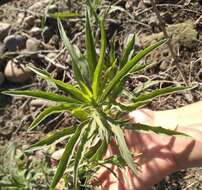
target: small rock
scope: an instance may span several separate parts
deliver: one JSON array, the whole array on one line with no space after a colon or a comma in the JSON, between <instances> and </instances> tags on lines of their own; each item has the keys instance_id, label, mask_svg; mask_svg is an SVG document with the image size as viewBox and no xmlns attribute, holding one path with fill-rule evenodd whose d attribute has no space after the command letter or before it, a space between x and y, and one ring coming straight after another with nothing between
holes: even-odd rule
<instances>
[{"instance_id":1,"label":"small rock","mask_svg":"<svg viewBox=\"0 0 202 190\"><path fill-rule=\"evenodd\" d=\"M48 27L45 27L42 33L43 38L45 43L48 43L50 39L51 39L53 35L53 31Z\"/></svg>"},{"instance_id":2,"label":"small rock","mask_svg":"<svg viewBox=\"0 0 202 190\"><path fill-rule=\"evenodd\" d=\"M55 58L57 55L57 53L51 52L47 54L47 57L50 59L55 59Z\"/></svg>"},{"instance_id":3,"label":"small rock","mask_svg":"<svg viewBox=\"0 0 202 190\"><path fill-rule=\"evenodd\" d=\"M56 151L51 155L51 159L56 160L60 160L61 156L62 158L62 154L63 154L65 149L63 148L61 149L60 149Z\"/></svg>"},{"instance_id":4,"label":"small rock","mask_svg":"<svg viewBox=\"0 0 202 190\"><path fill-rule=\"evenodd\" d=\"M8 36L4 39L4 43L6 47L7 50L10 51L16 51L18 46L18 41L17 43L16 36L14 35L10 35Z\"/></svg>"},{"instance_id":5,"label":"small rock","mask_svg":"<svg viewBox=\"0 0 202 190\"><path fill-rule=\"evenodd\" d=\"M38 51L40 46L40 41L39 41L35 39L28 39L26 42L26 49L29 51Z\"/></svg>"},{"instance_id":6,"label":"small rock","mask_svg":"<svg viewBox=\"0 0 202 190\"><path fill-rule=\"evenodd\" d=\"M4 83L5 77L4 79L4 75L1 71L0 74L0 86Z\"/></svg>"},{"instance_id":7,"label":"small rock","mask_svg":"<svg viewBox=\"0 0 202 190\"><path fill-rule=\"evenodd\" d=\"M22 50L20 49L25 49L26 47L26 42L27 38L24 36L20 35L16 35L16 37L18 48L18 49Z\"/></svg>"},{"instance_id":8,"label":"small rock","mask_svg":"<svg viewBox=\"0 0 202 190\"><path fill-rule=\"evenodd\" d=\"M31 79L31 71L23 64L18 64L12 61L9 61L6 66L4 72L4 74L7 80L14 83L22 83L26 82Z\"/></svg>"},{"instance_id":9,"label":"small rock","mask_svg":"<svg viewBox=\"0 0 202 190\"><path fill-rule=\"evenodd\" d=\"M1 43L0 44L0 57L5 53L6 49L6 48L5 44Z\"/></svg>"},{"instance_id":10,"label":"small rock","mask_svg":"<svg viewBox=\"0 0 202 190\"><path fill-rule=\"evenodd\" d=\"M202 80L202 69L200 69L197 75L198 79L201 80Z\"/></svg>"},{"instance_id":11,"label":"small rock","mask_svg":"<svg viewBox=\"0 0 202 190\"><path fill-rule=\"evenodd\" d=\"M47 6L50 2L50 0L41 0L35 3L31 6L30 6L28 10L30 11L39 12L40 10L44 10L42 9Z\"/></svg>"},{"instance_id":12,"label":"small rock","mask_svg":"<svg viewBox=\"0 0 202 190\"><path fill-rule=\"evenodd\" d=\"M2 41L8 34L9 30L11 26L11 24L7 23L0 22L0 41Z\"/></svg>"},{"instance_id":13,"label":"small rock","mask_svg":"<svg viewBox=\"0 0 202 190\"><path fill-rule=\"evenodd\" d=\"M167 70L167 69L169 65L167 61L163 61L160 65L160 67L159 67L161 71L163 71Z\"/></svg>"},{"instance_id":14,"label":"small rock","mask_svg":"<svg viewBox=\"0 0 202 190\"><path fill-rule=\"evenodd\" d=\"M143 3L147 6L151 6L151 4L150 0L143 0Z\"/></svg>"},{"instance_id":15,"label":"small rock","mask_svg":"<svg viewBox=\"0 0 202 190\"><path fill-rule=\"evenodd\" d=\"M38 27L33 27L29 32L32 37L36 37L37 39L41 38L42 29Z\"/></svg>"},{"instance_id":16,"label":"small rock","mask_svg":"<svg viewBox=\"0 0 202 190\"><path fill-rule=\"evenodd\" d=\"M36 19L34 23L36 27L41 27L42 26L42 22L41 19Z\"/></svg>"},{"instance_id":17,"label":"small rock","mask_svg":"<svg viewBox=\"0 0 202 190\"><path fill-rule=\"evenodd\" d=\"M25 29L29 29L33 27L34 26L35 18L34 16L29 16L25 18L24 21L23 26Z\"/></svg>"},{"instance_id":18,"label":"small rock","mask_svg":"<svg viewBox=\"0 0 202 190\"><path fill-rule=\"evenodd\" d=\"M46 11L50 14L53 13L58 12L58 7L55 5L51 5L48 7L48 11Z\"/></svg>"},{"instance_id":19,"label":"small rock","mask_svg":"<svg viewBox=\"0 0 202 190\"><path fill-rule=\"evenodd\" d=\"M153 26L158 26L159 25L159 21L156 15L151 15L150 19L149 17L149 22L150 26L155 27Z\"/></svg>"},{"instance_id":20,"label":"small rock","mask_svg":"<svg viewBox=\"0 0 202 190\"><path fill-rule=\"evenodd\" d=\"M17 16L17 20L16 23L21 25L23 22L25 17L25 13L24 12L20 12Z\"/></svg>"}]
</instances>

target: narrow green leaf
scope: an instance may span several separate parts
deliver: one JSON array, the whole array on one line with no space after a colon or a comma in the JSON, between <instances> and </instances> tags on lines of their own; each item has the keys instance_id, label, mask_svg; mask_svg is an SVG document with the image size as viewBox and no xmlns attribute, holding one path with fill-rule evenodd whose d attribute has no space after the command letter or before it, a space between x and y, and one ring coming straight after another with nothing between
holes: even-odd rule
<instances>
[{"instance_id":1,"label":"narrow green leaf","mask_svg":"<svg viewBox=\"0 0 202 190\"><path fill-rule=\"evenodd\" d=\"M29 130L32 130L38 125L45 119L49 116L56 113L60 113L66 111L70 111L74 109L75 109L76 106L73 104L63 104L55 106L54 106L44 109L45 110L41 112L34 120L29 127Z\"/></svg>"},{"instance_id":2,"label":"narrow green leaf","mask_svg":"<svg viewBox=\"0 0 202 190\"><path fill-rule=\"evenodd\" d=\"M140 94L141 93L146 91L146 89L148 89L150 87L158 84L163 82L165 81L155 80L150 80L142 84L137 86L133 91L133 92L135 95L135 96Z\"/></svg>"},{"instance_id":3,"label":"narrow green leaf","mask_svg":"<svg viewBox=\"0 0 202 190\"><path fill-rule=\"evenodd\" d=\"M32 71L43 79L48 80L50 78L52 78L50 73L48 72L44 69L43 70L35 67L31 65L26 66Z\"/></svg>"},{"instance_id":4,"label":"narrow green leaf","mask_svg":"<svg viewBox=\"0 0 202 190\"><path fill-rule=\"evenodd\" d=\"M190 88L184 87L180 86L182 87L169 87L153 90L153 91L139 96L133 99L134 102L136 103L142 101L140 102L145 101L150 101L155 98L158 97L165 95L166 95L182 91L189 89Z\"/></svg>"},{"instance_id":5,"label":"narrow green leaf","mask_svg":"<svg viewBox=\"0 0 202 190\"><path fill-rule=\"evenodd\" d=\"M90 72L91 74L91 78L92 80L93 76L96 66L97 62L96 56L97 56L96 54L94 41L93 34L91 26L90 21L88 10L87 8L86 11L86 24L85 28L86 32L86 39L85 37L86 42L87 58L88 63Z\"/></svg>"},{"instance_id":6,"label":"narrow green leaf","mask_svg":"<svg viewBox=\"0 0 202 190\"><path fill-rule=\"evenodd\" d=\"M164 39L146 48L139 53L135 56L123 66L123 68L119 71L108 85L104 91L102 95L102 100L105 100L108 95L117 83L120 80L129 73L140 60L149 53L153 50L157 48L161 45L165 43L167 40Z\"/></svg>"},{"instance_id":7,"label":"narrow green leaf","mask_svg":"<svg viewBox=\"0 0 202 190\"><path fill-rule=\"evenodd\" d=\"M89 94L85 94L81 91L75 87L69 84L63 82L59 80L53 80L54 83L55 81L56 86L61 90L62 90L67 93L70 94L71 94L72 97L84 102L87 103L89 102L91 97L90 98Z\"/></svg>"},{"instance_id":8,"label":"narrow green leaf","mask_svg":"<svg viewBox=\"0 0 202 190\"><path fill-rule=\"evenodd\" d=\"M142 107L151 102L149 101L140 101L130 104L126 104L116 103L120 108L124 110L129 112Z\"/></svg>"},{"instance_id":9,"label":"narrow green leaf","mask_svg":"<svg viewBox=\"0 0 202 190\"><path fill-rule=\"evenodd\" d=\"M92 85L93 93L95 100L96 100L100 91L100 84L102 71L104 64L105 55L106 49L106 33L104 23L104 18L102 18L100 22L101 38L101 48L100 55L97 66L96 67L93 78L93 83Z\"/></svg>"},{"instance_id":10,"label":"narrow green leaf","mask_svg":"<svg viewBox=\"0 0 202 190\"><path fill-rule=\"evenodd\" d=\"M116 101L117 97L121 94L124 88L126 82L130 73L127 75L126 75L119 81L117 83L112 90L110 97L111 102L112 101ZM139 64L137 63L133 68L131 72L131 73L134 72L132 73L141 72L139 71L143 70L149 66L150 65L145 64L143 65L144 64Z\"/></svg>"},{"instance_id":11,"label":"narrow green leaf","mask_svg":"<svg viewBox=\"0 0 202 190\"><path fill-rule=\"evenodd\" d=\"M50 14L49 12L49 16L55 19L65 20L68 19L77 17L82 16L78 13L66 11L61 12L52 13Z\"/></svg>"},{"instance_id":12,"label":"narrow green leaf","mask_svg":"<svg viewBox=\"0 0 202 190\"><path fill-rule=\"evenodd\" d=\"M60 180L64 173L66 168L68 165L72 157L78 140L81 132L82 127L77 127L76 132L74 134L69 140L65 147L64 153L63 154L58 165L57 170L53 178L50 189L53 190L54 190L56 186Z\"/></svg>"},{"instance_id":13,"label":"narrow green leaf","mask_svg":"<svg viewBox=\"0 0 202 190\"><path fill-rule=\"evenodd\" d=\"M171 136L174 135L176 135L189 136L184 133L169 129L164 128L162 127L154 126L150 126L142 124L137 123L137 124L122 123L121 127L122 126L125 130L126 129L137 131L142 131L151 132L151 131L157 134L163 134Z\"/></svg>"},{"instance_id":14,"label":"narrow green leaf","mask_svg":"<svg viewBox=\"0 0 202 190\"><path fill-rule=\"evenodd\" d=\"M91 91L88 87L84 82L81 82L80 85L82 87L83 93L86 93L84 94L88 95L88 97L92 98L93 96L93 95Z\"/></svg>"},{"instance_id":15,"label":"narrow green leaf","mask_svg":"<svg viewBox=\"0 0 202 190\"><path fill-rule=\"evenodd\" d=\"M77 118L81 121L83 121L87 119L89 115L84 109L81 108L83 107L80 107L73 109L71 112L72 115Z\"/></svg>"},{"instance_id":16,"label":"narrow green leaf","mask_svg":"<svg viewBox=\"0 0 202 190\"><path fill-rule=\"evenodd\" d=\"M1 93L13 96L14 96L31 97L45 99L45 100L49 100L57 102L61 102L65 103L63 102L70 103L81 104L81 102L75 99L69 97L63 96L53 93L49 92L39 91L23 90L25 91L15 90L17 91L13 90L14 91L10 90L12 91L4 91Z\"/></svg>"},{"instance_id":17,"label":"narrow green leaf","mask_svg":"<svg viewBox=\"0 0 202 190\"><path fill-rule=\"evenodd\" d=\"M36 150L36 149L45 145L46 145L46 146L51 144L58 140L59 139L65 136L71 135L72 134L76 131L76 127L72 126L74 127L68 127L61 130L55 132L49 136L32 145L25 151L31 151Z\"/></svg>"},{"instance_id":18,"label":"narrow green leaf","mask_svg":"<svg viewBox=\"0 0 202 190\"><path fill-rule=\"evenodd\" d=\"M102 160L101 160L97 163L102 164L112 164L118 166L120 168L124 168L122 167L126 166L126 162L125 161L119 153L118 155L114 155L106 159Z\"/></svg>"},{"instance_id":19,"label":"narrow green leaf","mask_svg":"<svg viewBox=\"0 0 202 190\"><path fill-rule=\"evenodd\" d=\"M108 63L109 61L108 66L112 66L116 59L115 46L115 35L113 35L112 40L110 44L109 58Z\"/></svg>"},{"instance_id":20,"label":"narrow green leaf","mask_svg":"<svg viewBox=\"0 0 202 190\"><path fill-rule=\"evenodd\" d=\"M91 125L90 122L88 126L83 128L84 132L80 135L82 136L76 155L75 158L74 163L73 178L74 190L78 190L78 168L80 163L84 156L85 148L86 143L87 145L88 137L91 127L90 129Z\"/></svg>"},{"instance_id":21,"label":"narrow green leaf","mask_svg":"<svg viewBox=\"0 0 202 190\"><path fill-rule=\"evenodd\" d=\"M108 145L106 140L102 140L102 143L101 144L95 153L95 155L94 153L90 159L90 162L95 162L96 163L101 160L102 160L102 159L106 153Z\"/></svg>"},{"instance_id":22,"label":"narrow green leaf","mask_svg":"<svg viewBox=\"0 0 202 190\"><path fill-rule=\"evenodd\" d=\"M102 113L98 113L94 115L93 118L94 118L93 122L96 122L97 126L98 124L98 129L100 137L102 140L102 141L107 140L108 143L109 135L108 131L109 129L109 125L107 121L108 120L105 120L101 114Z\"/></svg>"},{"instance_id":23,"label":"narrow green leaf","mask_svg":"<svg viewBox=\"0 0 202 190\"><path fill-rule=\"evenodd\" d=\"M133 49L135 42L135 33L132 38L129 42L124 50L123 55L121 58L120 63L120 68L122 68L128 61L129 56L131 52Z\"/></svg>"},{"instance_id":24,"label":"narrow green leaf","mask_svg":"<svg viewBox=\"0 0 202 190\"><path fill-rule=\"evenodd\" d=\"M78 64L79 60L79 58L76 53L74 48L71 44L70 41L67 36L65 32L62 24L60 20L58 20L58 26L61 38L62 38L63 42L71 57L72 61L72 66L75 78L75 79L78 83L80 86L81 81L83 81L82 75L77 64Z\"/></svg>"},{"instance_id":25,"label":"narrow green leaf","mask_svg":"<svg viewBox=\"0 0 202 190\"><path fill-rule=\"evenodd\" d=\"M182 91L189 89L190 88L184 87L169 87L165 88L159 89L153 91L149 93L144 94L132 99L135 102L130 104L125 104L117 103L118 106L124 110L128 111L132 111L139 108L144 106L149 103L155 98L166 95Z\"/></svg>"},{"instance_id":26,"label":"narrow green leaf","mask_svg":"<svg viewBox=\"0 0 202 190\"><path fill-rule=\"evenodd\" d=\"M115 139L118 145L119 150L121 155L129 167L133 172L135 175L137 171L136 166L130 151L129 150L127 145L125 141L124 134L122 130L119 125L115 125L111 123L110 122L111 129L115 136Z\"/></svg>"},{"instance_id":27,"label":"narrow green leaf","mask_svg":"<svg viewBox=\"0 0 202 190\"><path fill-rule=\"evenodd\" d=\"M81 101L86 102L86 103L90 101L90 97L86 95L81 91L77 88L71 85L60 80L57 80L51 77L50 72L49 74L46 70L42 70L38 68L31 66L29 66L27 67L42 78L49 81L53 82L58 88L66 93L70 94L72 97Z\"/></svg>"}]
</instances>

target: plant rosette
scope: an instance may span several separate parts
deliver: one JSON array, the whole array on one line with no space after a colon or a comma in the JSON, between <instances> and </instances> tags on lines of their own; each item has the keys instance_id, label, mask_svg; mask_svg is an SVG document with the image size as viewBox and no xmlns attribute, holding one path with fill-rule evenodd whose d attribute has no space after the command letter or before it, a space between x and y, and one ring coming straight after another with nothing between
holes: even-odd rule
<instances>
[{"instance_id":1,"label":"plant rosette","mask_svg":"<svg viewBox=\"0 0 202 190\"><path fill-rule=\"evenodd\" d=\"M129 59L132 51L135 43L135 34L125 47L121 56L116 56L115 47L115 37L109 45L109 53L107 53L106 32L105 27L104 16L95 19L100 29L101 39L100 52L98 56L96 53L96 47L91 24L92 13L91 8L87 7L85 17L85 37L86 51L83 55L76 50L66 35L61 21L58 18L58 26L61 38L71 58L72 68L76 85L72 85L55 79L45 70L29 66L30 69L39 76L58 88L60 90L64 92L64 96L56 93L41 91L34 91L30 90L20 91L15 90L3 92L5 94L16 96L24 96L44 99L55 102L56 106L51 106L43 110L34 120L28 130L32 130L36 127L46 118L51 115L56 113L69 112L80 121L78 125L67 127L53 133L30 147L29 151L39 149L57 142L61 139L66 138L67 142L65 146L50 187L51 190L55 189L62 177L67 187L76 190L80 187L88 186L91 179L101 165L109 162L120 167L128 166L135 175L137 172L137 166L133 158L137 155L132 155L127 146L124 136L124 129L160 133L168 135L184 135L181 133L167 129L138 124L132 124L127 121L122 119L123 115L139 108L151 102L155 98L161 96L189 89L182 86L174 86L158 89L148 92L146 90L147 86L141 88L137 87L132 93L125 88L125 84L130 74L135 74L148 68L151 64L143 64L139 62L151 52L165 43L167 39L163 39L158 42L147 47ZM119 154L110 159L104 159L105 154L108 146L113 139L115 141L119 150ZM124 102L119 100L124 99Z\"/></svg>"}]
</instances>

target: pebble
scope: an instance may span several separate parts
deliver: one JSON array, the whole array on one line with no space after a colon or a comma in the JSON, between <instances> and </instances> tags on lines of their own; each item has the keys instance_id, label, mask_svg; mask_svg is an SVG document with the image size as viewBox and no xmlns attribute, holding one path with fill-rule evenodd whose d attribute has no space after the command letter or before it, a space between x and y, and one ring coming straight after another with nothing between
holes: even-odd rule
<instances>
[{"instance_id":1,"label":"pebble","mask_svg":"<svg viewBox=\"0 0 202 190\"><path fill-rule=\"evenodd\" d=\"M47 57L50 59L55 59L57 55L57 53L51 52L47 54Z\"/></svg>"},{"instance_id":2,"label":"pebble","mask_svg":"<svg viewBox=\"0 0 202 190\"><path fill-rule=\"evenodd\" d=\"M41 0L35 3L33 3L33 5L29 7L28 11L29 9L29 11L33 11L36 12L34 11L39 12L40 10L44 10L42 9L47 6L50 2L50 0Z\"/></svg>"},{"instance_id":3,"label":"pebble","mask_svg":"<svg viewBox=\"0 0 202 190\"><path fill-rule=\"evenodd\" d=\"M46 11L50 14L53 13L58 12L58 7L55 5L51 5L48 7L48 11Z\"/></svg>"},{"instance_id":4,"label":"pebble","mask_svg":"<svg viewBox=\"0 0 202 190\"><path fill-rule=\"evenodd\" d=\"M53 31L48 27L46 26L43 31L42 34L44 42L47 43L49 42L53 35Z\"/></svg>"},{"instance_id":5,"label":"pebble","mask_svg":"<svg viewBox=\"0 0 202 190\"><path fill-rule=\"evenodd\" d=\"M26 49L29 51L38 51L40 46L40 41L39 41L35 39L28 39L26 42Z\"/></svg>"},{"instance_id":6,"label":"pebble","mask_svg":"<svg viewBox=\"0 0 202 190\"><path fill-rule=\"evenodd\" d=\"M143 3L147 6L151 6L151 4L150 0L143 0Z\"/></svg>"},{"instance_id":7,"label":"pebble","mask_svg":"<svg viewBox=\"0 0 202 190\"><path fill-rule=\"evenodd\" d=\"M23 28L28 29L29 29L33 27L35 23L35 17L33 16L29 16L24 19Z\"/></svg>"},{"instance_id":8,"label":"pebble","mask_svg":"<svg viewBox=\"0 0 202 190\"><path fill-rule=\"evenodd\" d=\"M19 49L22 50L20 49L25 49L26 47L26 42L27 38L24 36L20 35L16 35L17 44Z\"/></svg>"},{"instance_id":9,"label":"pebble","mask_svg":"<svg viewBox=\"0 0 202 190\"><path fill-rule=\"evenodd\" d=\"M11 26L11 24L2 22L0 22L0 41L2 41L8 34L9 30Z\"/></svg>"},{"instance_id":10,"label":"pebble","mask_svg":"<svg viewBox=\"0 0 202 190\"><path fill-rule=\"evenodd\" d=\"M5 53L6 49L6 48L5 44L1 43L0 44L0 57Z\"/></svg>"},{"instance_id":11,"label":"pebble","mask_svg":"<svg viewBox=\"0 0 202 190\"><path fill-rule=\"evenodd\" d=\"M0 74L0 86L4 83L5 77L4 79L4 75L1 71Z\"/></svg>"},{"instance_id":12,"label":"pebble","mask_svg":"<svg viewBox=\"0 0 202 190\"><path fill-rule=\"evenodd\" d=\"M16 51L18 46L18 43L15 35L10 35L8 36L4 39L4 43L6 47L7 50L10 51Z\"/></svg>"},{"instance_id":13,"label":"pebble","mask_svg":"<svg viewBox=\"0 0 202 190\"><path fill-rule=\"evenodd\" d=\"M31 36L36 38L39 39L41 38L42 29L38 27L33 27L29 32Z\"/></svg>"},{"instance_id":14,"label":"pebble","mask_svg":"<svg viewBox=\"0 0 202 190\"><path fill-rule=\"evenodd\" d=\"M198 80L202 80L202 69L200 69L197 75L198 79Z\"/></svg>"},{"instance_id":15,"label":"pebble","mask_svg":"<svg viewBox=\"0 0 202 190\"><path fill-rule=\"evenodd\" d=\"M162 71L168 70L167 69L169 65L167 61L163 61L160 65L159 69Z\"/></svg>"},{"instance_id":16,"label":"pebble","mask_svg":"<svg viewBox=\"0 0 202 190\"><path fill-rule=\"evenodd\" d=\"M23 64L19 64L12 61L9 61L6 66L4 72L4 74L7 80L14 83L22 83L26 82L31 79L31 71Z\"/></svg>"},{"instance_id":17,"label":"pebble","mask_svg":"<svg viewBox=\"0 0 202 190\"><path fill-rule=\"evenodd\" d=\"M34 23L35 26L37 27L41 27L42 26L42 22L41 19L36 19Z\"/></svg>"},{"instance_id":18,"label":"pebble","mask_svg":"<svg viewBox=\"0 0 202 190\"><path fill-rule=\"evenodd\" d=\"M60 160L61 156L62 158L62 154L63 154L65 149L63 148L61 149L60 149L56 151L51 155L51 159L56 160Z\"/></svg>"}]
</instances>

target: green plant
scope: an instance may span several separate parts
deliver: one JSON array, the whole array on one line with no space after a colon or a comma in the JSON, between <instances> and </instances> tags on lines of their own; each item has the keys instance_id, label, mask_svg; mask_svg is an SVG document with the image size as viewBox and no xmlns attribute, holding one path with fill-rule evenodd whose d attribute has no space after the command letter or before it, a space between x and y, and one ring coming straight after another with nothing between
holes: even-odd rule
<instances>
[{"instance_id":1,"label":"green plant","mask_svg":"<svg viewBox=\"0 0 202 190\"><path fill-rule=\"evenodd\" d=\"M96 46L91 25L89 14L90 11L87 7L85 16L86 46L86 50L85 55L78 55L74 47L66 35L64 29L60 20L58 20L58 26L61 37L71 57L72 67L76 84L72 85L59 80L54 79L51 74L44 70L29 66L31 70L42 78L57 86L59 90L63 91L65 95L61 95L49 92L24 90L26 91L7 91L3 94L25 96L50 100L56 102L58 105L47 108L38 115L32 123L29 129L32 130L51 114L65 112L67 111L80 120L79 124L71 127L65 128L42 140L31 146L30 149L34 149L52 144L59 139L63 137L67 137L67 143L53 179L50 189L54 189L64 174L66 174L67 185L76 190L81 186L87 185L94 172L101 164L110 162L121 167L127 165L131 169L133 173L136 173L136 166L132 158L137 155L132 155L128 149L124 137L123 129L135 130L152 131L156 133L161 133L169 135L177 135L182 134L177 132L159 127L152 127L138 124L134 125L122 120L121 116L128 112L141 107L150 102L155 98L164 95L185 90L185 87L169 87L155 90L151 92L147 92L138 88L132 92L127 91L125 84L130 74L142 71L150 66L150 64L142 64L138 62L152 51L166 42L164 39L144 49L134 56L129 61L129 56L133 48L135 41L135 35L127 45L120 57L116 57L114 40L111 41L109 53L106 53L107 42L106 41L106 34L104 20L104 16L97 18L98 23L101 35L101 44L99 56L97 55L95 46ZM119 154L107 160L102 160L106 152L108 145L114 137L119 149ZM119 97L124 97L125 101L123 102L118 101Z\"/></svg>"},{"instance_id":2,"label":"green plant","mask_svg":"<svg viewBox=\"0 0 202 190\"><path fill-rule=\"evenodd\" d=\"M44 154L43 158L37 158L34 156L29 155L24 153L23 151L16 147L15 143L11 143L2 150L1 148L0 159L0 190L28 190L26 189L33 190L44 190L49 188L52 170L50 169L50 165L47 157Z\"/></svg>"}]
</instances>

